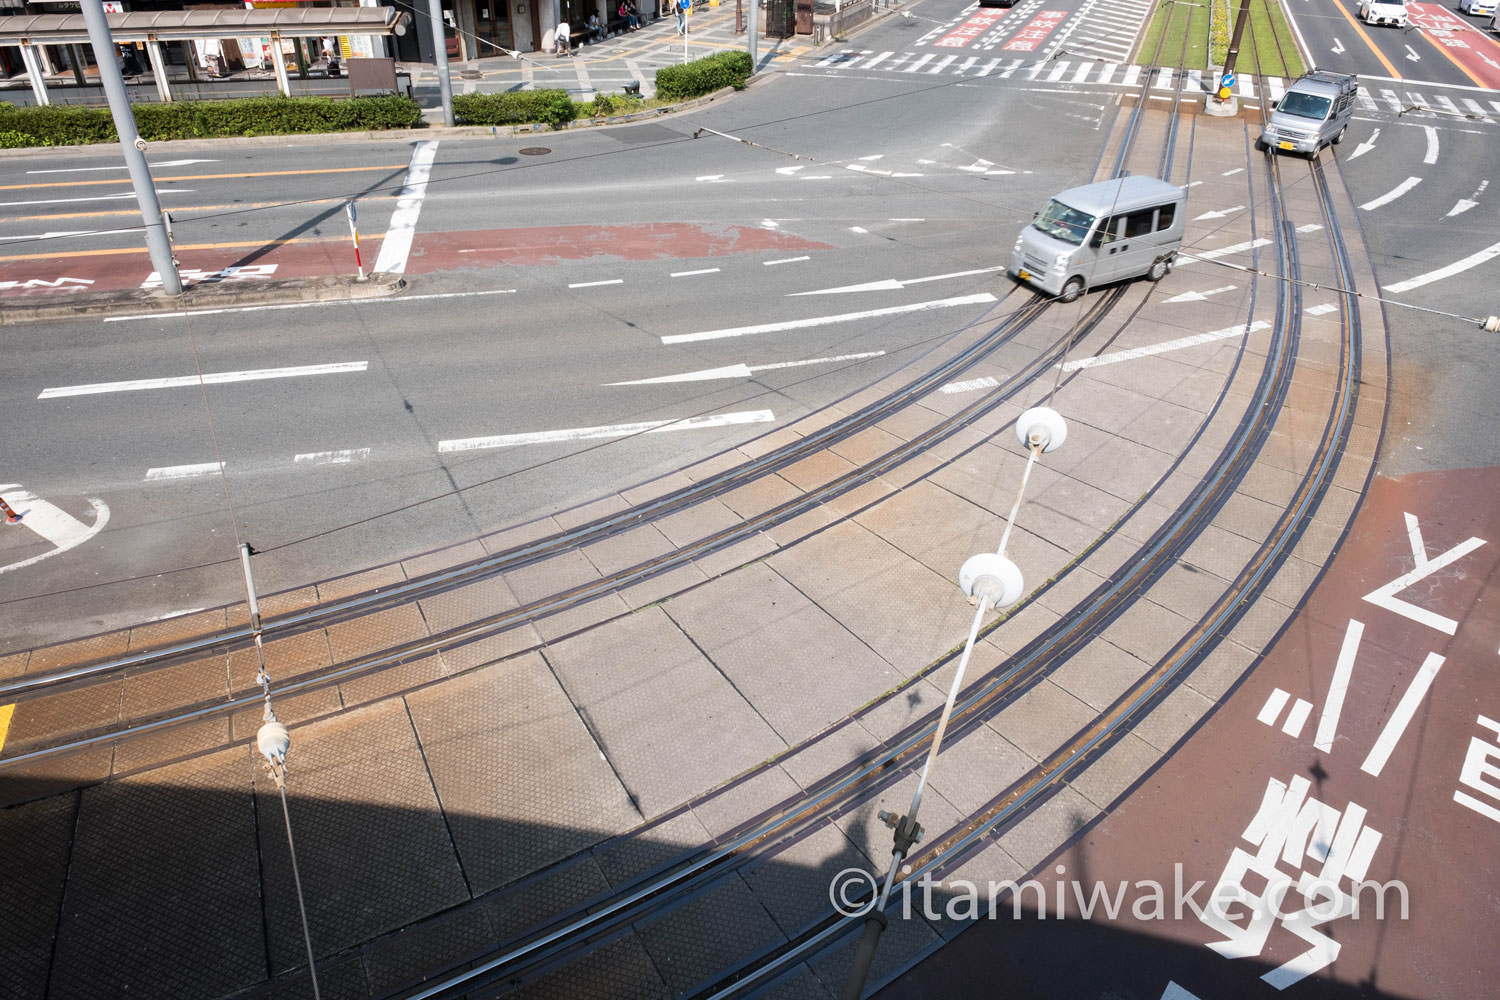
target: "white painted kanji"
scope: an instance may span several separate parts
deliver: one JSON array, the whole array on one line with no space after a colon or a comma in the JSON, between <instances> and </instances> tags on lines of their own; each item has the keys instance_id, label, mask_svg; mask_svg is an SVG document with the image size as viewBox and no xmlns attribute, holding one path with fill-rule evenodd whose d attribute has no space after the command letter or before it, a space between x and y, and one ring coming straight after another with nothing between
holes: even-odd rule
<instances>
[{"instance_id":1,"label":"white painted kanji","mask_svg":"<svg viewBox=\"0 0 1500 1000\"><path fill-rule=\"evenodd\" d=\"M1260 956L1272 929L1279 925L1309 944L1309 949L1260 978L1281 990L1330 965L1338 957L1339 943L1318 929L1324 924L1355 912L1355 896L1344 890L1344 881L1362 883L1383 834L1365 825L1366 809L1352 802L1342 811L1309 796L1310 781L1297 775L1287 784L1271 778L1258 810L1242 836L1255 850L1235 847L1200 919L1224 939L1207 945L1222 956L1233 959ZM1294 887L1307 904L1290 911L1282 905ZM1257 892L1244 883L1250 874L1264 886ZM1309 858L1322 864L1316 873L1302 869Z\"/></svg>"},{"instance_id":2,"label":"white painted kanji","mask_svg":"<svg viewBox=\"0 0 1500 1000\"><path fill-rule=\"evenodd\" d=\"M263 265L247 265L226 267L216 271L212 271L190 268L180 268L178 274L183 284L197 284L240 281L274 277L278 264L265 264ZM140 287L144 289L159 288L163 283L159 272L153 271L142 283Z\"/></svg>"},{"instance_id":3,"label":"white painted kanji","mask_svg":"<svg viewBox=\"0 0 1500 1000\"><path fill-rule=\"evenodd\" d=\"M1450 565L1484 544L1484 540L1472 537L1432 558L1428 557L1417 517L1406 512L1405 519L1414 568L1368 594L1363 599L1412 621L1451 636L1455 635L1458 625L1456 620L1418 606L1395 596Z\"/></svg>"},{"instance_id":4,"label":"white painted kanji","mask_svg":"<svg viewBox=\"0 0 1500 1000\"><path fill-rule=\"evenodd\" d=\"M1500 723L1481 714L1475 721L1494 735L1488 740L1472 736L1460 774L1460 784L1480 794L1482 798L1457 789L1454 793L1454 800L1472 810L1500 824L1500 744Z\"/></svg>"}]
</instances>

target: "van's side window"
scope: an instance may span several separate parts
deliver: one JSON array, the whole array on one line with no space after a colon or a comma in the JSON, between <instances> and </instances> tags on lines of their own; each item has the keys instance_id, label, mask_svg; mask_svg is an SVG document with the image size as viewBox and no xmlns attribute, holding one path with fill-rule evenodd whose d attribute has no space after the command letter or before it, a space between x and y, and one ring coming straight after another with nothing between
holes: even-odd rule
<instances>
[{"instance_id":1,"label":"van's side window","mask_svg":"<svg viewBox=\"0 0 1500 1000\"><path fill-rule=\"evenodd\" d=\"M1160 207L1156 227L1157 231L1169 229L1174 223L1176 203L1170 203Z\"/></svg>"},{"instance_id":2,"label":"van's side window","mask_svg":"<svg viewBox=\"0 0 1500 1000\"><path fill-rule=\"evenodd\" d=\"M1153 207L1131 213L1126 217L1124 235L1127 239L1146 235L1153 231L1153 219L1156 211Z\"/></svg>"}]
</instances>

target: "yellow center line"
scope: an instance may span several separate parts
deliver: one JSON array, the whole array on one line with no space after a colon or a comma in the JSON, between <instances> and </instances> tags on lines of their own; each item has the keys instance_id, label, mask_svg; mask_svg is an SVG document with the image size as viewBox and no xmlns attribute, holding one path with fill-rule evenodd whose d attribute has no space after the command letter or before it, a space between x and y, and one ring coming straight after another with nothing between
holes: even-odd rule
<instances>
[{"instance_id":1,"label":"yellow center line","mask_svg":"<svg viewBox=\"0 0 1500 1000\"><path fill-rule=\"evenodd\" d=\"M3 748L11 721L15 706L14 704L0 706L0 752Z\"/></svg>"},{"instance_id":2,"label":"yellow center line","mask_svg":"<svg viewBox=\"0 0 1500 1000\"><path fill-rule=\"evenodd\" d=\"M376 166L323 168L312 169L183 175L153 178L156 183L249 178L380 171L406 171L408 164ZM112 178L114 179L40 182L8 185L0 185L0 190L24 190L55 187L67 187L129 184L129 178Z\"/></svg>"},{"instance_id":3,"label":"yellow center line","mask_svg":"<svg viewBox=\"0 0 1500 1000\"><path fill-rule=\"evenodd\" d=\"M174 214L174 222L179 224L198 220L177 218L182 214L192 212L229 212L241 210L336 203L342 204L350 200L344 196L331 198L303 199L293 201L257 202L194 206L177 206L171 209ZM97 217L140 216L140 209L103 210L71 213L53 213L6 217L0 215L0 220L15 222ZM387 199L395 196L378 194L361 197L362 202Z\"/></svg>"},{"instance_id":4,"label":"yellow center line","mask_svg":"<svg viewBox=\"0 0 1500 1000\"><path fill-rule=\"evenodd\" d=\"M1369 50L1376 56L1392 78L1400 80L1404 78L1376 46L1373 41L1353 15L1341 4L1337 4L1337 8L1349 24L1364 42Z\"/></svg>"},{"instance_id":5,"label":"yellow center line","mask_svg":"<svg viewBox=\"0 0 1500 1000\"><path fill-rule=\"evenodd\" d=\"M230 249L251 247L266 248L301 244L346 243L350 239L346 236L334 237L315 237L192 244L176 244L173 248L174 252L197 250ZM0 264L21 261L75 258L114 255L138 255L147 253L148 249L144 247L87 250L55 253L46 253L0 256ZM385 234L367 234L365 239L384 240Z\"/></svg>"}]
</instances>

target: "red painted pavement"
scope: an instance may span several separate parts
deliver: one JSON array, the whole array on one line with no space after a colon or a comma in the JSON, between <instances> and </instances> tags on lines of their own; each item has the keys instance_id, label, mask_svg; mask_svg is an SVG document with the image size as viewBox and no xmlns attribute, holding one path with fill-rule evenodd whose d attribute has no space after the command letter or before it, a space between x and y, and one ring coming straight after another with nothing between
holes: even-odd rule
<instances>
[{"instance_id":1,"label":"red painted pavement","mask_svg":"<svg viewBox=\"0 0 1500 1000\"><path fill-rule=\"evenodd\" d=\"M686 223L649 223L619 226L565 226L431 233L417 233L405 273L427 273L460 268L533 267L596 258L634 261L713 258L752 253L805 253L830 249L830 245L782 232L747 226ZM204 281L229 282L356 273L353 245L346 237L228 247L177 248L185 286ZM0 303L9 298L65 297L80 291L118 291L143 287L153 274L144 246L138 250L105 254L67 254L34 259L0 260ZM363 235L360 250L367 273L378 260L381 238Z\"/></svg>"},{"instance_id":2,"label":"red painted pavement","mask_svg":"<svg viewBox=\"0 0 1500 1000\"><path fill-rule=\"evenodd\" d=\"M1073 901L1075 879L1086 899L1097 885L1124 902L1117 919L1080 920L1075 901L1068 920L1013 919L1009 902L879 994L883 1000L930 996L1109 997L1113 1000L1390 997L1465 1000L1496 995L1500 972L1500 687L1500 468L1376 480L1332 568L1264 659L1216 711L1122 803L1034 877L1047 889L1050 918L1058 882ZM1220 879L1253 895L1284 893L1264 924L1251 924L1246 910L1214 930L1187 905L1174 917L1176 883L1205 911ZM1394 886L1384 919L1376 917L1374 891L1363 896L1361 912L1314 925L1307 910L1329 917L1337 910L1332 885L1348 896L1362 867L1364 880L1405 883L1410 907L1404 921ZM1314 747L1347 642L1348 687L1326 751ZM1388 729L1402 701L1416 699L1409 725L1398 736ZM1298 889L1299 872L1327 879L1311 901ZM1383 768L1372 756L1384 733L1392 746ZM1416 698L1423 667L1437 670L1424 696ZM1155 906L1149 880L1162 884L1164 906Z\"/></svg>"},{"instance_id":3,"label":"red painted pavement","mask_svg":"<svg viewBox=\"0 0 1500 1000\"><path fill-rule=\"evenodd\" d=\"M1424 35L1433 43L1441 47L1486 87L1500 90L1500 43L1479 26L1488 22L1468 18L1438 3L1407 4L1410 20L1421 27Z\"/></svg>"}]
</instances>

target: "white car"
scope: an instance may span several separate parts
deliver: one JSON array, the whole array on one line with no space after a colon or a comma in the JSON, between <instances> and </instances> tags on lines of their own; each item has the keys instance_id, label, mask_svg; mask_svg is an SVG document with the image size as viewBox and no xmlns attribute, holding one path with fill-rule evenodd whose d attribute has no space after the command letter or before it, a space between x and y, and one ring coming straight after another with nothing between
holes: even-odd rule
<instances>
[{"instance_id":1,"label":"white car","mask_svg":"<svg viewBox=\"0 0 1500 1000\"><path fill-rule=\"evenodd\" d=\"M1359 9L1359 16L1367 23L1373 25L1389 25L1404 29L1408 23L1407 11L1404 0L1363 0Z\"/></svg>"},{"instance_id":2,"label":"white car","mask_svg":"<svg viewBox=\"0 0 1500 1000\"><path fill-rule=\"evenodd\" d=\"M1458 8L1461 12L1473 16L1493 15L1495 11L1495 0L1459 0Z\"/></svg>"}]
</instances>

